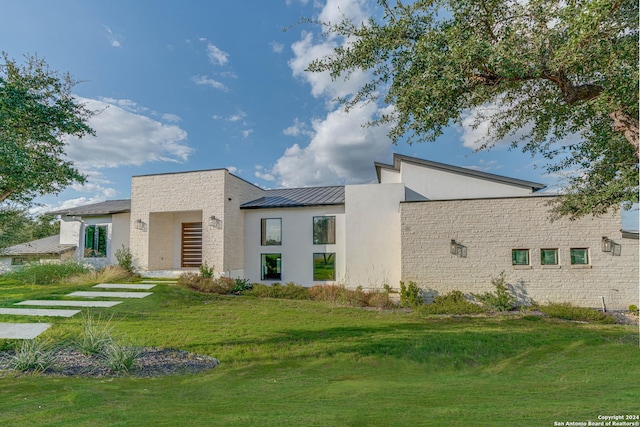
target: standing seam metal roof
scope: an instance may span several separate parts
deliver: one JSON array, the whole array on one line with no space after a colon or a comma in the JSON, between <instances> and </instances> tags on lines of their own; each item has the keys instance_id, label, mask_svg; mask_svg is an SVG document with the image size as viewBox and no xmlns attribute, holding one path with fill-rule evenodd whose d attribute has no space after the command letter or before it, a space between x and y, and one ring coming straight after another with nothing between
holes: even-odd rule
<instances>
[{"instance_id":1,"label":"standing seam metal roof","mask_svg":"<svg viewBox=\"0 0 640 427\"><path fill-rule=\"evenodd\" d=\"M65 215L72 216L76 215L79 216L84 215L88 216L93 215L103 215L130 212L131 208L131 199L124 199L122 200L112 200L88 205L48 212L49 215Z\"/></svg>"},{"instance_id":2,"label":"standing seam metal roof","mask_svg":"<svg viewBox=\"0 0 640 427\"><path fill-rule=\"evenodd\" d=\"M345 204L344 186L332 186L330 187L314 187L302 188L284 189L266 190L264 196L258 199L242 204L241 209L275 208L278 207L298 207Z\"/></svg>"}]
</instances>

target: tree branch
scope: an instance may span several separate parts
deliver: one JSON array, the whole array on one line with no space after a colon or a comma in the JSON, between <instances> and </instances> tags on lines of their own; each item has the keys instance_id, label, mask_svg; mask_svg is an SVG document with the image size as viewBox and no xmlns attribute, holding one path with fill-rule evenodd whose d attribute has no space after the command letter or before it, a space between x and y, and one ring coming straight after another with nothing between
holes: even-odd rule
<instances>
[{"instance_id":1,"label":"tree branch","mask_svg":"<svg viewBox=\"0 0 640 427\"><path fill-rule=\"evenodd\" d=\"M636 159L639 159L639 123L638 119L631 116L621 110L610 113L609 115L613 120L613 127L614 131L622 133L629 143L634 147Z\"/></svg>"}]
</instances>

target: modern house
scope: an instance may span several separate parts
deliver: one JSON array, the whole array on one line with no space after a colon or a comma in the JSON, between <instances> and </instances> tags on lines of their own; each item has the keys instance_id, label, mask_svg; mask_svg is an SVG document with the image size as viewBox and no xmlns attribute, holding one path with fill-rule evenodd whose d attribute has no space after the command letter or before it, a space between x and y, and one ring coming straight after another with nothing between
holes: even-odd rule
<instances>
[{"instance_id":1,"label":"modern house","mask_svg":"<svg viewBox=\"0 0 640 427\"><path fill-rule=\"evenodd\" d=\"M196 269L204 262L222 275L245 278L255 283L294 282L300 284L335 283L366 288L398 287L401 280L415 282L431 296L457 290L469 293L491 290L491 279L503 273L521 301L570 302L577 305L623 309L638 302L638 233L621 231L620 213L571 221L564 219L550 222L548 202L555 196L539 194L544 185L396 154L392 164L375 163L378 182L373 184L265 190L222 169L138 176L132 177L131 200L117 200L55 212L62 220L58 244L82 259L97 265L115 263L115 251L123 245L130 248L140 273L151 276L175 275ZM15 254L15 246L5 253L5 269Z\"/></svg>"}]
</instances>

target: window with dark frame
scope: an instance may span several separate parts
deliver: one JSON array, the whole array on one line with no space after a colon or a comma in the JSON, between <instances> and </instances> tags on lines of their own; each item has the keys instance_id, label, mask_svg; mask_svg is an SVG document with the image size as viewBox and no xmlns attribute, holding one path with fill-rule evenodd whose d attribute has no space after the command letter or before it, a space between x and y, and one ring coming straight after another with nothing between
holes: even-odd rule
<instances>
[{"instance_id":1,"label":"window with dark frame","mask_svg":"<svg viewBox=\"0 0 640 427\"><path fill-rule=\"evenodd\" d=\"M269 253L271 254L261 254L261 280L282 280L282 271L281 254Z\"/></svg>"},{"instance_id":2,"label":"window with dark frame","mask_svg":"<svg viewBox=\"0 0 640 427\"><path fill-rule=\"evenodd\" d=\"M107 257L107 225L90 225L85 227L84 256L88 258L101 257Z\"/></svg>"},{"instance_id":3,"label":"window with dark frame","mask_svg":"<svg viewBox=\"0 0 640 427\"><path fill-rule=\"evenodd\" d=\"M331 281L335 280L335 253L313 253L313 281Z\"/></svg>"},{"instance_id":4,"label":"window with dark frame","mask_svg":"<svg viewBox=\"0 0 640 427\"><path fill-rule=\"evenodd\" d=\"M336 220L335 216L313 216L313 244L335 244L335 228Z\"/></svg>"},{"instance_id":5,"label":"window with dark frame","mask_svg":"<svg viewBox=\"0 0 640 427\"><path fill-rule=\"evenodd\" d=\"M263 218L261 221L261 246L282 245L282 218Z\"/></svg>"}]
</instances>

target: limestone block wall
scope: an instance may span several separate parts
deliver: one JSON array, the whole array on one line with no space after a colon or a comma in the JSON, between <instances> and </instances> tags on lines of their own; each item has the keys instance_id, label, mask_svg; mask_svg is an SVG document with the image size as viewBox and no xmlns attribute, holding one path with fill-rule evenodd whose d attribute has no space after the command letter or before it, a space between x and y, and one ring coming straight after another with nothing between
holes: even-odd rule
<instances>
[{"instance_id":1,"label":"limestone block wall","mask_svg":"<svg viewBox=\"0 0 640 427\"><path fill-rule=\"evenodd\" d=\"M263 190L230 174L226 169L208 170L179 173L138 176L132 178L131 207L130 246L140 270L173 269L180 265L179 241L176 244L175 229L181 225L175 224L188 217L189 221L200 220L203 225L203 260L218 271L224 271L242 264L243 250L242 233L236 237L235 233L242 231L243 224L239 204L262 195ZM142 221L144 227L136 226L138 220ZM212 216L220 221L212 221Z\"/></svg>"},{"instance_id":2,"label":"limestone block wall","mask_svg":"<svg viewBox=\"0 0 640 427\"><path fill-rule=\"evenodd\" d=\"M402 267L402 280L415 281L421 288L431 290L433 294L443 294L453 290L478 293L494 290L490 281L504 270L507 280L521 301L552 302L569 302L576 305L590 307L601 307L603 296L608 309L625 309L631 304L638 304L638 239L622 239L620 213L598 218L589 217L574 221L564 220L549 222L548 197L511 198L412 202L401 203ZM588 248L589 264L585 266L570 265L570 248ZM512 266L512 249L530 249L530 266ZM541 266L540 249L558 249L559 266ZM620 256L614 256L601 250L601 242L604 235L621 245ZM466 257L450 254L450 245L452 238L466 248Z\"/></svg>"}]
</instances>

